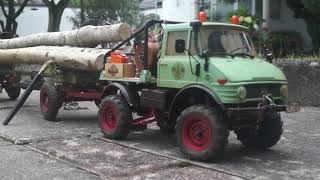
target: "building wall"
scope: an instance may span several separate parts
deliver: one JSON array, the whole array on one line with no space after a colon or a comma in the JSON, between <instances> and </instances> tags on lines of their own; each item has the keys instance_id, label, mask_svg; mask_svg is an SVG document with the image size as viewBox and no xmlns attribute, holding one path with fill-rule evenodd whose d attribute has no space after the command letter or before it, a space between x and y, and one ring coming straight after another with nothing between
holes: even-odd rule
<instances>
[{"instance_id":1,"label":"building wall","mask_svg":"<svg viewBox=\"0 0 320 180\"><path fill-rule=\"evenodd\" d=\"M312 49L312 40L309 35L307 31L307 27L303 19L297 19L293 17L293 13L287 6L285 0L281 0L281 5L280 20L269 20L269 30L274 31L295 31L300 33L302 37L304 50L307 51ZM163 8L158 9L158 13L161 19L164 19L180 21L188 21L192 20L196 18L196 9L195 0L163 0ZM232 11L233 5L224 4L223 1L217 0L211 0L216 2L216 11L213 12L214 19L217 21L226 21L226 16L227 12ZM262 15L262 12L255 12L263 10L262 8L256 9L252 8L252 0L239 0L238 6L244 5L250 10L255 11L254 13ZM155 13L155 10L148 10L143 12L146 14ZM256 0L256 4L259 1L263 0ZM209 17L211 14L208 14Z\"/></svg>"},{"instance_id":2,"label":"building wall","mask_svg":"<svg viewBox=\"0 0 320 180\"><path fill-rule=\"evenodd\" d=\"M165 18L163 19L169 19L179 21L188 21L196 19L196 7L195 0L164 0L163 3L163 9L167 10L166 11L166 13L163 17Z\"/></svg>"},{"instance_id":3,"label":"building wall","mask_svg":"<svg viewBox=\"0 0 320 180\"><path fill-rule=\"evenodd\" d=\"M307 51L312 49L312 40L307 31L307 27L305 21L302 19L298 19L293 17L293 12L287 7L286 2L287 1L282 0L281 5L280 19L278 20L274 20L270 19L269 24L269 29L272 31L279 31L286 30L295 31L301 33L301 35L303 39L303 44L304 50L306 50Z\"/></svg>"},{"instance_id":4,"label":"building wall","mask_svg":"<svg viewBox=\"0 0 320 180\"><path fill-rule=\"evenodd\" d=\"M189 21L195 19L196 10L196 6L195 1L197 0L163 0L163 3L162 8L157 10L158 14L159 16L160 14L160 19L163 19L177 21ZM145 14L145 15L154 13L155 15L156 10L154 9L150 10L146 10L142 12Z\"/></svg>"}]
</instances>

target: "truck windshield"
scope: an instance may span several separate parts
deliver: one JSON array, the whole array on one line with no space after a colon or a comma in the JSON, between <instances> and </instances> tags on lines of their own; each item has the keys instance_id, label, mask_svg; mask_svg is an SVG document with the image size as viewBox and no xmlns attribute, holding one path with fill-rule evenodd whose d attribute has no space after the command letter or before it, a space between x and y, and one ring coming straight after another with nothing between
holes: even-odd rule
<instances>
[{"instance_id":1,"label":"truck windshield","mask_svg":"<svg viewBox=\"0 0 320 180\"><path fill-rule=\"evenodd\" d=\"M220 27L216 28L204 28L200 30L200 45L202 50L207 50L209 55L227 55L238 56L236 55L243 56L241 55L248 56L254 56L254 52L251 40L247 33L243 31L235 29L223 28L218 28Z\"/></svg>"}]
</instances>

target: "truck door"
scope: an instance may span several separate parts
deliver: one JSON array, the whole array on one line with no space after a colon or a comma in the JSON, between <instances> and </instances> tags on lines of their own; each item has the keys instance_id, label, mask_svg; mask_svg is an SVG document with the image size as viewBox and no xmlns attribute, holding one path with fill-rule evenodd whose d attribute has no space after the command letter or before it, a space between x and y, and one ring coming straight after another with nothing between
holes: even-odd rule
<instances>
[{"instance_id":1,"label":"truck door","mask_svg":"<svg viewBox=\"0 0 320 180\"><path fill-rule=\"evenodd\" d=\"M160 59L158 62L158 87L177 88L181 88L196 81L196 76L192 74L191 70L190 65L189 57L187 51L178 54L175 50L175 46L176 40L184 40L187 50L189 46L189 39L190 33L187 29L182 31L171 31L165 34L164 39L163 46Z\"/></svg>"}]
</instances>

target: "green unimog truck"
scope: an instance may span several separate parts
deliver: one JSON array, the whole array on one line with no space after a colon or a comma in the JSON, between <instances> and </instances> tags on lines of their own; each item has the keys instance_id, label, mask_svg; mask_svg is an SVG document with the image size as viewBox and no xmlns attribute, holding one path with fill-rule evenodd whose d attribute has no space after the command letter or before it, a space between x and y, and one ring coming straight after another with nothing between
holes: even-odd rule
<instances>
[{"instance_id":1,"label":"green unimog truck","mask_svg":"<svg viewBox=\"0 0 320 180\"><path fill-rule=\"evenodd\" d=\"M240 141L246 146L252 148L269 148L275 145L280 139L283 129L283 125L279 111L286 111L285 101L288 95L288 91L286 78L280 69L258 57L249 34L249 30L245 27L238 25L208 22L203 23L196 21L189 23L181 23L166 21L151 20L142 28L135 33L128 39L111 50L106 56L106 69L101 73L100 80L106 82L99 110L99 124L105 137L113 139L125 139L131 130L144 129L149 123L156 121L162 132L174 133L183 154L191 159L205 161L216 159L224 149L228 141L229 131L234 131ZM133 58L142 60L143 69L135 68L135 73L126 73L132 72L137 63L113 64L109 57L115 51L141 33L144 33L144 50ZM161 24L163 29L158 37L158 49L154 48L150 50L151 40L148 28L156 24Z\"/></svg>"}]
</instances>

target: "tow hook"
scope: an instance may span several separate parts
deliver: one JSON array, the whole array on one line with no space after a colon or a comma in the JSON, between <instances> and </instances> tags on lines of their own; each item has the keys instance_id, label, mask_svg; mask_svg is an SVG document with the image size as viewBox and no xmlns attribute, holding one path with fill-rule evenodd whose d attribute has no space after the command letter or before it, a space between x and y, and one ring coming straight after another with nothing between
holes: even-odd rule
<instances>
[{"instance_id":1,"label":"tow hook","mask_svg":"<svg viewBox=\"0 0 320 180\"><path fill-rule=\"evenodd\" d=\"M258 104L258 108L264 106L274 106L276 105L272 98L270 94L266 95L263 95L262 100L262 102ZM264 121L264 118L265 110L259 110L257 116L258 116L257 121L256 131L257 130L261 129L260 128L260 124Z\"/></svg>"}]
</instances>

